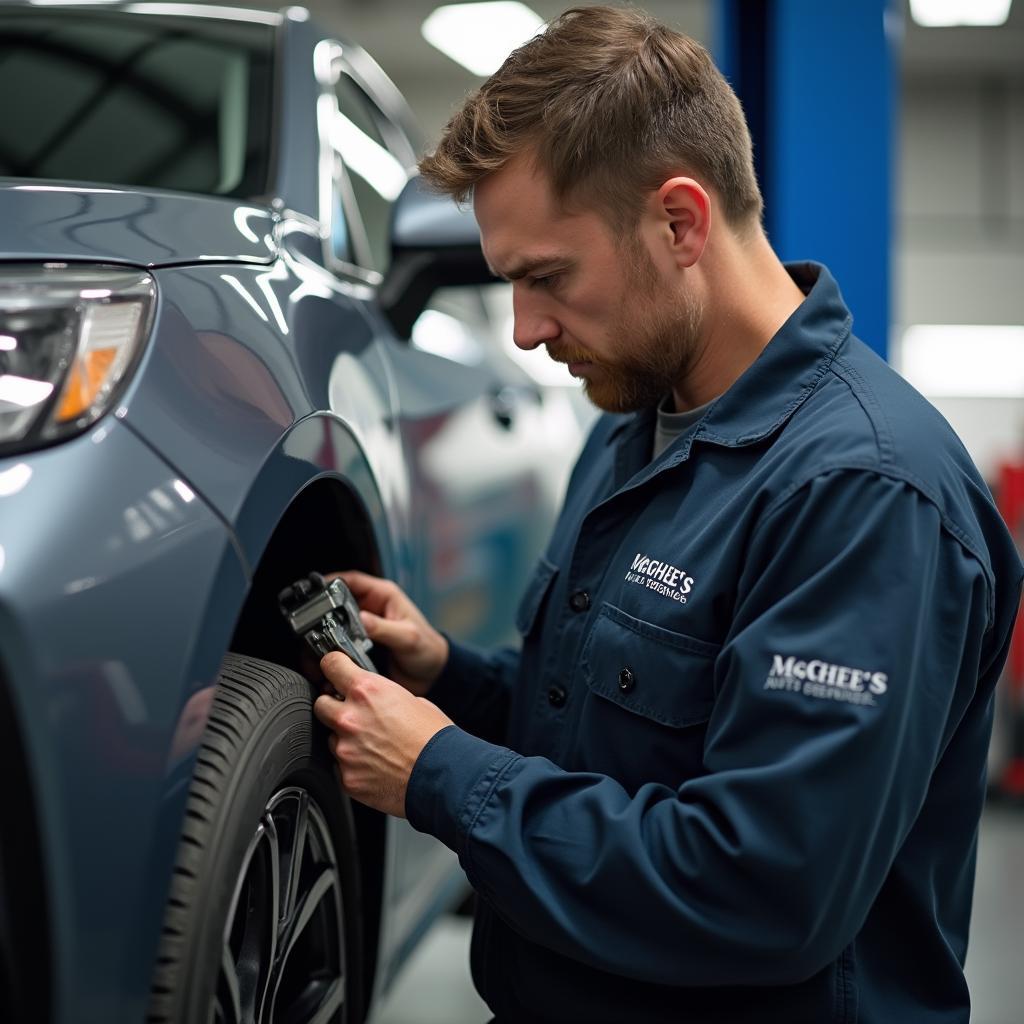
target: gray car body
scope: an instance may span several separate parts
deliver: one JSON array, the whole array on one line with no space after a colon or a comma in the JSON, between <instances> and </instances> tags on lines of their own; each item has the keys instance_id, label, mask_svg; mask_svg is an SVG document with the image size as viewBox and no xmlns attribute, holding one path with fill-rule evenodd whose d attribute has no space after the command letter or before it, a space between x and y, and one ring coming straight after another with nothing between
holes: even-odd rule
<instances>
[{"instance_id":1,"label":"gray car body","mask_svg":"<svg viewBox=\"0 0 1024 1024\"><path fill-rule=\"evenodd\" d=\"M271 197L250 202L74 182L0 181L3 261L30 264L60 261L149 268L157 285L157 308L143 357L117 406L80 437L0 459L0 680L17 738L4 752L13 777L24 782L35 818L21 847L37 854L32 886L45 924L49 1017L56 1024L142 1022L201 721L194 720L195 697L210 687L254 596L253 582L269 548L288 551L285 529L323 537L321 570L344 558L398 580L432 617L463 639L495 643L552 517L564 464L540 461L551 410L510 372L460 364L417 350L396 336L382 310L375 275L328 267L323 255L314 54L322 38L312 21L281 17L278 66L279 136ZM444 848L389 818L383 851L376 985L385 986L431 917L458 891L454 859ZM397 96L361 50L346 49L383 108ZM458 241L466 225L427 202L407 226L411 236L438 217ZM493 469L483 480L459 461L468 437ZM516 397L511 425L506 398L496 418L492 395L511 384ZM332 536L325 526L340 507L347 536Z\"/></svg>"}]
</instances>

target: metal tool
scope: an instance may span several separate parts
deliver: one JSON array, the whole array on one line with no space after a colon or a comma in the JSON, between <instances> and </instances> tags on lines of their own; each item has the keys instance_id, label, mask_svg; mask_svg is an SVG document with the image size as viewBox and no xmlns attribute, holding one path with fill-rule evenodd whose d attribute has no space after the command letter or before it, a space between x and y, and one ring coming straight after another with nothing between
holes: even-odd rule
<instances>
[{"instance_id":1,"label":"metal tool","mask_svg":"<svg viewBox=\"0 0 1024 1024\"><path fill-rule=\"evenodd\" d=\"M360 620L358 604L345 583L339 578L328 583L320 573L311 573L306 577L283 589L278 596L279 607L294 632L305 639L311 648L321 657L332 651L342 651L365 670L377 671L367 652L373 647Z\"/></svg>"}]
</instances>

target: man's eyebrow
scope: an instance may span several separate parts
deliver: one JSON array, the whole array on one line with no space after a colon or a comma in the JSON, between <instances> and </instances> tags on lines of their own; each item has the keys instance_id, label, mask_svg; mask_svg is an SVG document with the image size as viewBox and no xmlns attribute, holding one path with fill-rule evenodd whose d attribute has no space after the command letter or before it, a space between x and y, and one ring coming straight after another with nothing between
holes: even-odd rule
<instances>
[{"instance_id":1,"label":"man's eyebrow","mask_svg":"<svg viewBox=\"0 0 1024 1024\"><path fill-rule=\"evenodd\" d=\"M488 263L488 268L493 275L506 281L511 281L519 279L537 271L551 266L570 262L568 255L563 253L549 253L530 257L512 265L503 272L496 270Z\"/></svg>"}]
</instances>

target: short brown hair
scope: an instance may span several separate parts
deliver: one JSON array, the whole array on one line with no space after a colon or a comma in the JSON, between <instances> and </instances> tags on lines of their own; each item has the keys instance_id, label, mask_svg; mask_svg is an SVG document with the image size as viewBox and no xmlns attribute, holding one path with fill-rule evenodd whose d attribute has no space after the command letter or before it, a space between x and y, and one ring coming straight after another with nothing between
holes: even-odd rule
<instances>
[{"instance_id":1,"label":"short brown hair","mask_svg":"<svg viewBox=\"0 0 1024 1024\"><path fill-rule=\"evenodd\" d=\"M763 204L754 172L750 134L739 101L703 47L688 36L669 29L636 9L597 6L570 8L550 23L546 31L515 50L449 121L435 152L420 161L420 172L433 188L465 202L478 182L524 150L532 150L539 169L550 179L556 197L568 204L579 187L586 184L618 230L631 231L639 219L644 196L677 171L686 170L716 192L727 222L741 232L760 222Z\"/></svg>"}]
</instances>

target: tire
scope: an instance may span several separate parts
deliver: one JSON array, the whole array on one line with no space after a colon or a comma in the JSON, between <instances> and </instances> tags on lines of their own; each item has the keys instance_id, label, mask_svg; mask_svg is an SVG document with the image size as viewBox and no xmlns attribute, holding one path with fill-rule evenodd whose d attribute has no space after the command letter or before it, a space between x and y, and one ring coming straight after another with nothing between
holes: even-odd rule
<instances>
[{"instance_id":1,"label":"tire","mask_svg":"<svg viewBox=\"0 0 1024 1024\"><path fill-rule=\"evenodd\" d=\"M154 976L148 1020L151 1024L355 1024L360 1018L362 957L358 865L351 809L326 746L325 733L312 716L312 687L297 673L258 659L229 654L222 665L189 792Z\"/></svg>"}]
</instances>

